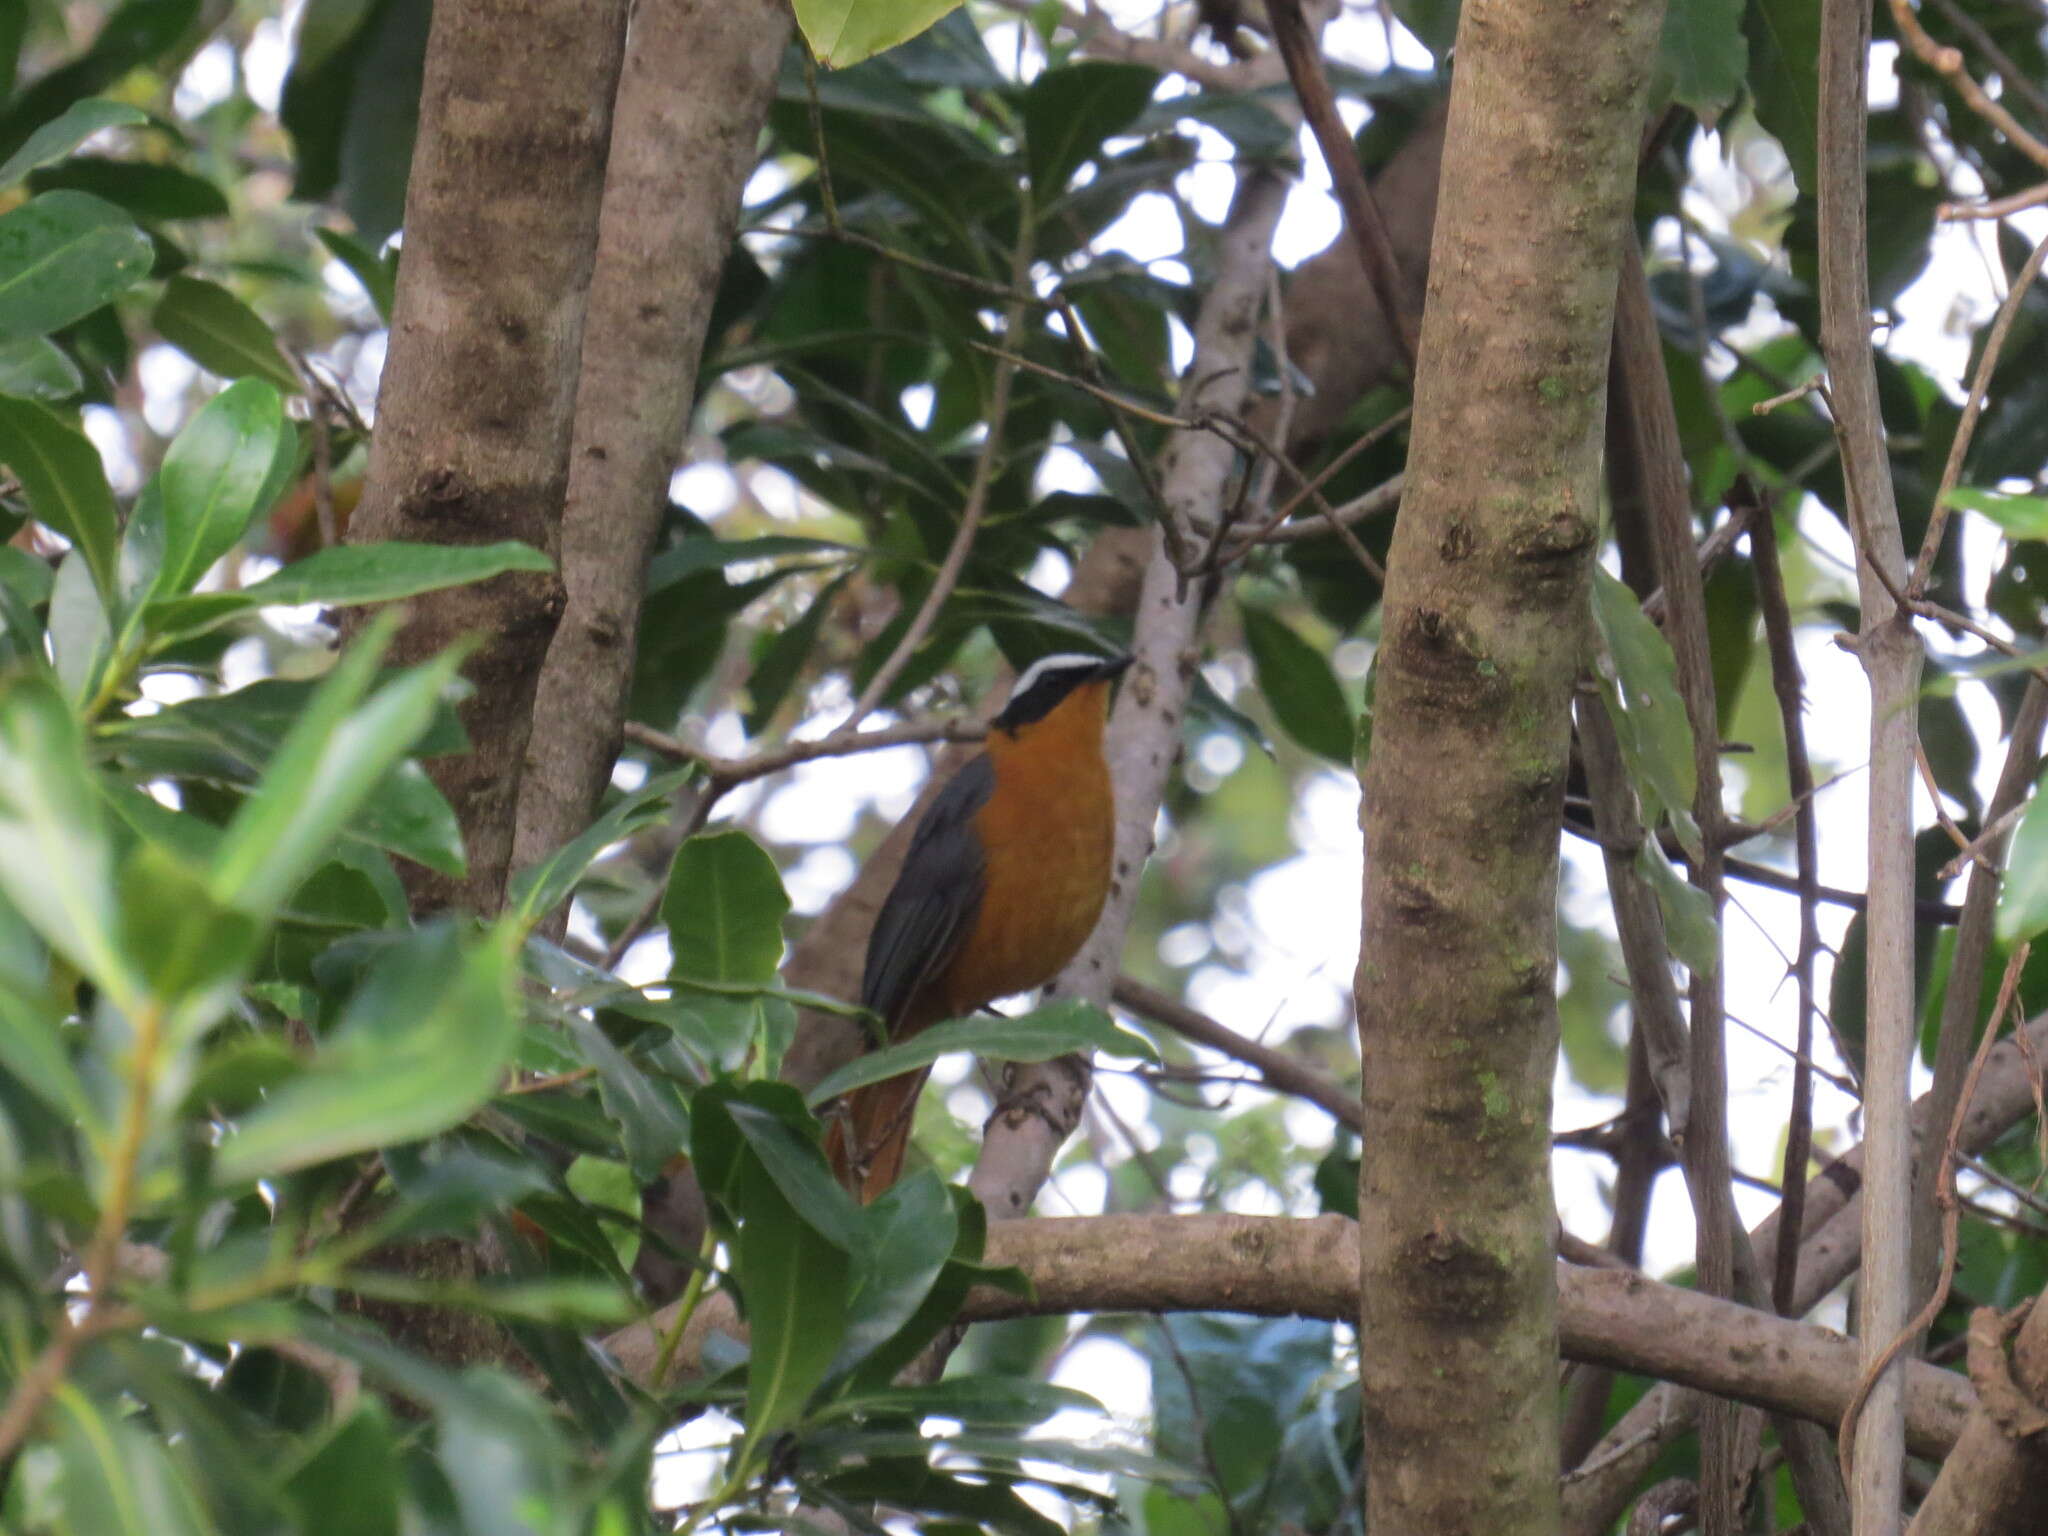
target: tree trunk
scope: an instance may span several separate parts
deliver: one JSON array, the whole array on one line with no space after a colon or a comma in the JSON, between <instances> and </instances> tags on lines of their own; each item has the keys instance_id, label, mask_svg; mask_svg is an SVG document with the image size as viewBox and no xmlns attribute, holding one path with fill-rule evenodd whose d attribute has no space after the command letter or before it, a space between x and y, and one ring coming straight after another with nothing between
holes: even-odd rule
<instances>
[{"instance_id":1,"label":"tree trunk","mask_svg":"<svg viewBox=\"0 0 2048 1536\"><path fill-rule=\"evenodd\" d=\"M405 540L464 545L518 539L554 554L567 477L571 422L607 145L626 22L627 0L444 1L436 6L427 53L418 138L407 196L404 252L364 499L349 531L352 543ZM480 643L463 670L476 691L461 712L473 749L429 764L459 819L469 860L462 878L411 868L407 882L416 908L495 909L502 897L512 847L518 787L538 675L563 602L560 580L517 573L415 599L397 653L417 659L472 635Z\"/></svg>"},{"instance_id":2,"label":"tree trunk","mask_svg":"<svg viewBox=\"0 0 2048 1536\"><path fill-rule=\"evenodd\" d=\"M611 773L633 669L642 587L695 397L701 350L790 27L790 12L779 0L644 0L635 13L619 90L585 337L559 557L567 604L539 680L533 718L547 723L528 742L513 866L522 867L545 856L587 825Z\"/></svg>"},{"instance_id":3,"label":"tree trunk","mask_svg":"<svg viewBox=\"0 0 2048 1536\"><path fill-rule=\"evenodd\" d=\"M1630 204L1645 85L1660 5L1537 6L1470 0L1463 11L1421 353L1407 495L1390 556L1376 697L1377 728L1365 780L1366 873L1363 953L1357 979L1366 1115L1360 1198L1367 1523L1376 1536L1549 1533L1557 1529L1557 1353L1548 1136L1558 1028L1555 1004L1557 835L1588 576L1597 541L1598 470L1618 244Z\"/></svg>"},{"instance_id":4,"label":"tree trunk","mask_svg":"<svg viewBox=\"0 0 2048 1536\"><path fill-rule=\"evenodd\" d=\"M1968 1366L1979 1393L1979 1406L1911 1525L1911 1536L2031 1536L2042 1528L2044 1509L2048 1509L2048 1307L2037 1297L2014 1336L1996 1310L1982 1308L1971 1317Z\"/></svg>"}]
</instances>

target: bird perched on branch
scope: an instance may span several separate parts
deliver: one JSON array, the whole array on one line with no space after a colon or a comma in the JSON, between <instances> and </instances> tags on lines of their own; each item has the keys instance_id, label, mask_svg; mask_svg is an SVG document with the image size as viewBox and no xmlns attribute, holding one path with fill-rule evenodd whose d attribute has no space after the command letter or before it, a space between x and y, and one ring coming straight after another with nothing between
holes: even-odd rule
<instances>
[{"instance_id":1,"label":"bird perched on branch","mask_svg":"<svg viewBox=\"0 0 2048 1536\"><path fill-rule=\"evenodd\" d=\"M1061 654L1041 659L1024 672L991 725L985 750L965 764L932 802L915 829L898 878L878 913L867 951L860 1003L882 1019L888 1044L1049 981L1071 960L1095 927L1111 885L1115 806L1101 746L1110 686L1132 658ZM866 1202L888 1189L900 1175L925 1069L856 1089L847 1095L828 1132L827 1152L842 1183Z\"/></svg>"}]
</instances>

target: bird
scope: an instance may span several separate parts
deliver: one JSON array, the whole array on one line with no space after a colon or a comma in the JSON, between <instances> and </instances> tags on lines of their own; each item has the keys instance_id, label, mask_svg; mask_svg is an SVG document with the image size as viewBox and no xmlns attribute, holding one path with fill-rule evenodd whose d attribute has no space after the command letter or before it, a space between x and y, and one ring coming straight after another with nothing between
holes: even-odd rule
<instances>
[{"instance_id":1,"label":"bird","mask_svg":"<svg viewBox=\"0 0 2048 1536\"><path fill-rule=\"evenodd\" d=\"M914 829L900 872L877 914L866 953L860 1003L882 1022L886 1043L898 1043L941 1021L967 1016L997 999L1043 986L1074 957L1097 924L1111 885L1116 815L1103 741L1110 689L1134 658L1063 653L1040 658L1023 672L990 725L984 749L964 765L931 802ZM841 1183L865 1204L874 1201L900 1177L926 1068L851 1090L829 1123L825 1150Z\"/></svg>"}]
</instances>

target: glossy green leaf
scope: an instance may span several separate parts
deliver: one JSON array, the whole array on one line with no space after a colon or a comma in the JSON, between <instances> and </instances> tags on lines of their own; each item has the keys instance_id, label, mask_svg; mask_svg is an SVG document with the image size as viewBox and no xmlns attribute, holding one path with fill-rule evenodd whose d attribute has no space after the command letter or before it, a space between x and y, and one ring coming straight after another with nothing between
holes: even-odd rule
<instances>
[{"instance_id":1,"label":"glossy green leaf","mask_svg":"<svg viewBox=\"0 0 2048 1536\"><path fill-rule=\"evenodd\" d=\"M83 733L72 711L50 682L28 674L0 681L0 885L18 913L56 950L124 1007L130 1007L140 992L130 963L119 949L112 855L94 773L88 764Z\"/></svg>"},{"instance_id":2,"label":"glossy green leaf","mask_svg":"<svg viewBox=\"0 0 2048 1536\"><path fill-rule=\"evenodd\" d=\"M290 395L302 389L296 370L284 355L270 327L248 305L220 285L180 273L170 279L152 315L152 323L162 337L211 372L228 379L263 378Z\"/></svg>"},{"instance_id":3,"label":"glossy green leaf","mask_svg":"<svg viewBox=\"0 0 2048 1536\"><path fill-rule=\"evenodd\" d=\"M608 848L641 828L659 822L668 811L671 798L697 774L694 765L651 777L640 789L621 798L583 832L540 861L519 873L510 884L505 911L508 919L531 926L568 898L587 870Z\"/></svg>"},{"instance_id":4,"label":"glossy green leaf","mask_svg":"<svg viewBox=\"0 0 2048 1536\"><path fill-rule=\"evenodd\" d=\"M831 1175L810 1122L802 1117L795 1091L783 1085L761 1084L747 1087L745 1095L722 1098L719 1105L757 1164L773 1179L796 1214L842 1251L852 1253L866 1242L865 1213Z\"/></svg>"},{"instance_id":5,"label":"glossy green leaf","mask_svg":"<svg viewBox=\"0 0 2048 1536\"><path fill-rule=\"evenodd\" d=\"M21 337L0 342L0 395L47 400L63 400L78 394L83 389L83 378L76 366L63 351L43 337Z\"/></svg>"},{"instance_id":6,"label":"glossy green leaf","mask_svg":"<svg viewBox=\"0 0 2048 1536\"><path fill-rule=\"evenodd\" d=\"M1660 631L1643 613L1635 595L1616 578L1596 566L1593 585L1594 615L1605 649L1598 668L1603 691L1632 780L1642 800L1645 822L1654 828L1667 815L1685 847L1697 851L1700 837L1691 813L1698 780L1692 733L1677 686L1675 657Z\"/></svg>"},{"instance_id":7,"label":"glossy green leaf","mask_svg":"<svg viewBox=\"0 0 2048 1536\"><path fill-rule=\"evenodd\" d=\"M395 301L395 265L381 257L361 242L340 231L322 227L313 232L334 258L341 263L364 289L380 317L388 326Z\"/></svg>"},{"instance_id":8,"label":"glossy green leaf","mask_svg":"<svg viewBox=\"0 0 2048 1536\"><path fill-rule=\"evenodd\" d=\"M850 1276L848 1256L797 1214L767 1171L751 1159L742 1171L736 1193L742 1222L733 1253L746 1302L750 1334L746 1425L748 1445L761 1445L796 1421L837 1354L846 1325Z\"/></svg>"},{"instance_id":9,"label":"glossy green leaf","mask_svg":"<svg viewBox=\"0 0 2048 1536\"><path fill-rule=\"evenodd\" d=\"M2048 496L2028 495L1958 486L1947 497L1949 505L1978 513L1990 519L2010 538L2016 540L2048 540Z\"/></svg>"},{"instance_id":10,"label":"glossy green leaf","mask_svg":"<svg viewBox=\"0 0 2048 1536\"><path fill-rule=\"evenodd\" d=\"M2034 938L2048 928L2048 814L2039 784L2012 836L1996 906L1995 931L2000 942L2007 947Z\"/></svg>"},{"instance_id":11,"label":"glossy green leaf","mask_svg":"<svg viewBox=\"0 0 2048 1536\"><path fill-rule=\"evenodd\" d=\"M808 1103L818 1106L854 1088L920 1068L953 1051L965 1051L1002 1060L1037 1062L1078 1051L1099 1050L1117 1057L1157 1061L1157 1055L1147 1041L1116 1026L1105 1013L1089 1004L1067 1000L1054 1002L1015 1018L984 1016L938 1024L908 1040L859 1057L819 1082L807 1095Z\"/></svg>"},{"instance_id":12,"label":"glossy green leaf","mask_svg":"<svg viewBox=\"0 0 2048 1536\"><path fill-rule=\"evenodd\" d=\"M1735 100L1744 83L1749 51L1743 31L1744 0L1667 0L1657 61L1659 73L1671 77L1673 99L1690 108L1710 123Z\"/></svg>"},{"instance_id":13,"label":"glossy green leaf","mask_svg":"<svg viewBox=\"0 0 2048 1536\"><path fill-rule=\"evenodd\" d=\"M68 699L81 708L95 696L112 656L113 636L111 622L89 566L81 553L75 550L61 559L53 583L47 623L53 666Z\"/></svg>"},{"instance_id":14,"label":"glossy green leaf","mask_svg":"<svg viewBox=\"0 0 2048 1536\"><path fill-rule=\"evenodd\" d=\"M272 911L327 855L328 843L430 725L442 693L455 673L461 657L449 654L403 672L372 695L370 689L393 627L387 620L368 633L341 659L288 734L261 782L228 826L215 857L210 884L220 901L257 914Z\"/></svg>"},{"instance_id":15,"label":"glossy green leaf","mask_svg":"<svg viewBox=\"0 0 2048 1536\"><path fill-rule=\"evenodd\" d=\"M1817 193L1817 126L1819 119L1818 66L1822 0L1751 0L1745 24L1750 43L1749 83L1758 122L1778 140L1790 161L1799 190L1811 197Z\"/></svg>"},{"instance_id":16,"label":"glossy green leaf","mask_svg":"<svg viewBox=\"0 0 2048 1536\"><path fill-rule=\"evenodd\" d=\"M814 55L828 67L843 69L917 36L955 8L960 0L793 0L797 22Z\"/></svg>"},{"instance_id":17,"label":"glossy green leaf","mask_svg":"<svg viewBox=\"0 0 2048 1536\"><path fill-rule=\"evenodd\" d=\"M414 761L399 761L362 802L347 824L347 830L380 848L450 877L460 877L467 866L459 821L451 805L424 769Z\"/></svg>"},{"instance_id":18,"label":"glossy green leaf","mask_svg":"<svg viewBox=\"0 0 2048 1536\"><path fill-rule=\"evenodd\" d=\"M669 931L673 979L766 985L774 983L783 948L781 923L790 905L773 859L745 833L737 830L693 836L676 852L660 910Z\"/></svg>"},{"instance_id":19,"label":"glossy green leaf","mask_svg":"<svg viewBox=\"0 0 2048 1536\"><path fill-rule=\"evenodd\" d=\"M61 159L92 136L109 128L140 125L148 121L147 114L130 104L99 98L88 98L73 103L60 114L39 126L0 167L0 190L13 185L34 170Z\"/></svg>"},{"instance_id":20,"label":"glossy green leaf","mask_svg":"<svg viewBox=\"0 0 2048 1536\"><path fill-rule=\"evenodd\" d=\"M513 997L514 947L501 933L467 945L452 921L414 933L380 957L303 1074L277 1088L223 1139L213 1162L218 1181L229 1184L280 1173L362 1150L420 1139L457 1125L483 1104L497 1088L516 1044L519 1020Z\"/></svg>"},{"instance_id":21,"label":"glossy green leaf","mask_svg":"<svg viewBox=\"0 0 2048 1536\"><path fill-rule=\"evenodd\" d=\"M1160 79L1156 71L1133 64L1090 61L1042 71L1025 92L1022 110L1025 128L1027 166L1033 191L1041 207L1059 195L1080 166L1100 151L1104 141L1130 126L1146 108Z\"/></svg>"},{"instance_id":22,"label":"glossy green leaf","mask_svg":"<svg viewBox=\"0 0 2048 1536\"><path fill-rule=\"evenodd\" d=\"M952 1254L959 1228L947 1187L931 1169L921 1169L897 1183L859 1211L864 1233L854 1252L846 1334L827 1374L835 1378L853 1370L915 1317Z\"/></svg>"},{"instance_id":23,"label":"glossy green leaf","mask_svg":"<svg viewBox=\"0 0 2048 1536\"><path fill-rule=\"evenodd\" d=\"M30 185L38 192L61 189L89 193L125 210L138 219L153 222L225 217L231 210L226 196L213 181L171 165L79 155L33 175Z\"/></svg>"},{"instance_id":24,"label":"glossy green leaf","mask_svg":"<svg viewBox=\"0 0 2048 1536\"><path fill-rule=\"evenodd\" d=\"M264 938L264 928L246 914L223 907L211 894L202 872L153 842L138 842L122 863L117 884L124 951L133 957L146 987L166 1005L165 1031L173 1041L189 1040L218 1021L234 1003L240 985Z\"/></svg>"},{"instance_id":25,"label":"glossy green leaf","mask_svg":"<svg viewBox=\"0 0 2048 1536\"><path fill-rule=\"evenodd\" d=\"M101 1131L101 1118L71 1061L62 1017L49 998L30 986L26 979L0 974L0 1067L13 1074L53 1108L95 1136Z\"/></svg>"},{"instance_id":26,"label":"glossy green leaf","mask_svg":"<svg viewBox=\"0 0 2048 1536\"><path fill-rule=\"evenodd\" d=\"M250 524L281 492L292 462L281 451L291 435L277 390L260 378L238 380L214 398L183 429L168 449L159 472L165 544L153 590L159 594L184 594L242 539Z\"/></svg>"},{"instance_id":27,"label":"glossy green leaf","mask_svg":"<svg viewBox=\"0 0 2048 1536\"><path fill-rule=\"evenodd\" d=\"M90 313L128 289L149 272L154 253L150 241L124 210L84 193L60 190L42 194L0 216L0 339L47 334Z\"/></svg>"},{"instance_id":28,"label":"glossy green leaf","mask_svg":"<svg viewBox=\"0 0 2048 1536\"><path fill-rule=\"evenodd\" d=\"M1674 868L1654 839L1646 838L1637 854L1637 868L1654 889L1664 921L1666 941L1671 953L1696 974L1711 975L1720 967L1721 932L1711 901L1705 892L1689 882Z\"/></svg>"},{"instance_id":29,"label":"glossy green leaf","mask_svg":"<svg viewBox=\"0 0 2048 1536\"><path fill-rule=\"evenodd\" d=\"M393 541L369 545L346 545L322 550L245 589L242 595L256 605L318 605L340 607L381 603L480 580L509 571L548 571L554 567L545 555L530 545L514 541L474 546L448 546Z\"/></svg>"},{"instance_id":30,"label":"glossy green leaf","mask_svg":"<svg viewBox=\"0 0 2048 1536\"><path fill-rule=\"evenodd\" d=\"M1246 603L1239 610L1260 691L1280 727L1301 746L1341 765L1352 762L1356 727L1354 717L1327 657L1274 614Z\"/></svg>"},{"instance_id":31,"label":"glossy green leaf","mask_svg":"<svg viewBox=\"0 0 2048 1536\"><path fill-rule=\"evenodd\" d=\"M0 462L12 470L26 491L31 514L73 544L84 555L102 595L114 593L118 526L113 498L98 451L87 438L46 407L27 401L0 398Z\"/></svg>"},{"instance_id":32,"label":"glossy green leaf","mask_svg":"<svg viewBox=\"0 0 2048 1536\"><path fill-rule=\"evenodd\" d=\"M599 1094L606 1113L618 1128L621 1146L635 1173L643 1182L652 1183L676 1154L690 1143L691 1119L676 1088L618 1049L596 1024L576 1014L567 1019L568 1034L582 1062L597 1073Z\"/></svg>"}]
</instances>

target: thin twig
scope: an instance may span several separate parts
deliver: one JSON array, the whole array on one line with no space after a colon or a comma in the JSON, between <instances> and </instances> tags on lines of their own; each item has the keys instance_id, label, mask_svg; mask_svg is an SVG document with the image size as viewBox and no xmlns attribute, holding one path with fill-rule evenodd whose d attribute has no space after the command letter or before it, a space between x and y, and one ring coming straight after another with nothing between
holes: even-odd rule
<instances>
[{"instance_id":1,"label":"thin twig","mask_svg":"<svg viewBox=\"0 0 2048 1536\"><path fill-rule=\"evenodd\" d=\"M1803 728L1803 684L1771 510L1763 505L1750 521L1750 549L1786 746L1789 787L1793 796L1800 908L1798 953L1795 965L1798 1000L1797 1045L1783 1169L1782 1223L1787 1231L1802 1229L1812 1130L1812 1038L1816 1005L1814 967L1821 948L1817 920L1819 893L1814 783ZM1799 1244L1783 1243L1776 1254L1771 1301L1780 1314L1789 1312L1796 1286Z\"/></svg>"},{"instance_id":2,"label":"thin twig","mask_svg":"<svg viewBox=\"0 0 2048 1536\"><path fill-rule=\"evenodd\" d=\"M1958 1260L1959 1210L1956 1191L1955 1168L1964 1121L1986 1062L2014 999L2031 947L2022 942L2008 958L1994 1010L1973 1057L1960 1100L1947 1129L1937 1201L1943 1213L1943 1260L1940 1277L1934 1292L1922 1309L1867 1366L1842 1416L1838 1437L1840 1464L1846 1481L1852 1476L1857 1423L1866 1402L1881 1375L1899 1355L1934 1319L1948 1300Z\"/></svg>"},{"instance_id":3,"label":"thin twig","mask_svg":"<svg viewBox=\"0 0 2048 1536\"><path fill-rule=\"evenodd\" d=\"M2001 220L2013 214L2048 202L2048 182L1989 202L1963 204L1945 203L1937 209L1937 218L1946 221L1985 220Z\"/></svg>"},{"instance_id":4,"label":"thin twig","mask_svg":"<svg viewBox=\"0 0 2048 1536\"><path fill-rule=\"evenodd\" d=\"M2013 147L2042 167L2048 170L2048 145L2024 128L1998 101L1990 97L1967 69L1960 49L1936 43L1921 25L1910 0L1891 0L1890 9L1901 38L1919 59L1944 78L1971 109L2006 137Z\"/></svg>"},{"instance_id":5,"label":"thin twig","mask_svg":"<svg viewBox=\"0 0 2048 1536\"><path fill-rule=\"evenodd\" d=\"M718 793L803 763L906 745L977 742L985 738L985 729L965 720L923 720L863 731L843 725L824 737L790 742L743 759L722 758L637 722L628 722L623 729L628 739L674 760L700 764Z\"/></svg>"},{"instance_id":6,"label":"thin twig","mask_svg":"<svg viewBox=\"0 0 2048 1536\"><path fill-rule=\"evenodd\" d=\"M1951 510L1948 498L1956 486L1984 404L1989 385L2009 333L2029 289L2048 257L2048 237L2042 239L2015 278L1991 327L1945 465L1928 526L1908 588L1911 598L1921 599L1929 583Z\"/></svg>"},{"instance_id":7,"label":"thin twig","mask_svg":"<svg viewBox=\"0 0 2048 1536\"><path fill-rule=\"evenodd\" d=\"M1301 0L1269 0L1266 9L1273 37L1324 159L1345 225L1390 333L1396 338L1411 376L1415 371L1417 350L1416 323L1403 299L1401 272L1384 221L1360 165L1356 148L1336 109L1316 39L1303 12Z\"/></svg>"},{"instance_id":8,"label":"thin twig","mask_svg":"<svg viewBox=\"0 0 2048 1536\"><path fill-rule=\"evenodd\" d=\"M1314 1103L1352 1130L1363 1130L1361 1096L1305 1062L1248 1038L1166 994L1128 976L1117 977L1111 999L1138 1016L1169 1029L1191 1041L1253 1067L1270 1088Z\"/></svg>"}]
</instances>

